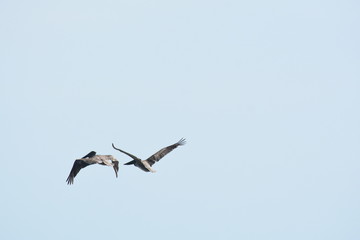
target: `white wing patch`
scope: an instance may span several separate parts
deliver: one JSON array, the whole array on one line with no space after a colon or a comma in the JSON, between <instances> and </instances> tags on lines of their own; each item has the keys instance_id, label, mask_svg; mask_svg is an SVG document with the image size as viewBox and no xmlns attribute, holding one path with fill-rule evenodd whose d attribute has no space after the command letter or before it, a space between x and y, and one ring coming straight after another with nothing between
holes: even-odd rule
<instances>
[{"instance_id":1,"label":"white wing patch","mask_svg":"<svg viewBox=\"0 0 360 240\"><path fill-rule=\"evenodd\" d=\"M152 169L148 162L146 160L142 161L142 162L146 169L147 168L150 172L154 173L157 171L153 169Z\"/></svg>"}]
</instances>

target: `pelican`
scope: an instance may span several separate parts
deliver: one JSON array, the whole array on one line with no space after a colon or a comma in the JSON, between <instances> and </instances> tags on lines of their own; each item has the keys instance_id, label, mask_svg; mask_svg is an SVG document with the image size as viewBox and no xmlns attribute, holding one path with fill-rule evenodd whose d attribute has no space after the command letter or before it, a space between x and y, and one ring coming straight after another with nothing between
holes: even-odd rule
<instances>
[{"instance_id":1,"label":"pelican","mask_svg":"<svg viewBox=\"0 0 360 240\"><path fill-rule=\"evenodd\" d=\"M77 159L75 161L69 175L67 179L67 184L73 184L75 176L78 174L81 169L93 164L97 164L109 166L112 166L115 172L117 178L118 176L119 164L118 160L111 155L96 155L96 151L91 151L91 152L84 156L83 158Z\"/></svg>"},{"instance_id":2,"label":"pelican","mask_svg":"<svg viewBox=\"0 0 360 240\"><path fill-rule=\"evenodd\" d=\"M151 173L157 172L152 168L150 167L157 162L167 154L177 147L185 144L186 142L184 138L182 138L176 143L161 149L157 152L145 160L142 160L135 156L122 150L117 148L112 143L113 148L127 155L133 159L133 160L129 162L124 164L125 165L133 165L137 167L146 172L153 172Z\"/></svg>"}]
</instances>

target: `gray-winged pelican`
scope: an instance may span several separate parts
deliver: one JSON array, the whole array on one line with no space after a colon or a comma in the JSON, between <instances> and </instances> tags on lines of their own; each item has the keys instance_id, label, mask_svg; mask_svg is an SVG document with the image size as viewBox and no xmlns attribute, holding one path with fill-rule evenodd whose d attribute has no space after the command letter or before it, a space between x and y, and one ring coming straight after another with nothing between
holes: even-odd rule
<instances>
[{"instance_id":1,"label":"gray-winged pelican","mask_svg":"<svg viewBox=\"0 0 360 240\"><path fill-rule=\"evenodd\" d=\"M156 172L155 170L151 168L152 166L167 154L177 147L185 144L186 142L184 138L182 138L176 143L161 149L157 152L145 160L142 160L135 156L122 150L117 148L112 143L113 148L127 155L133 159L133 160L129 162L124 164L125 165L133 165L137 167L146 172Z\"/></svg>"},{"instance_id":2,"label":"gray-winged pelican","mask_svg":"<svg viewBox=\"0 0 360 240\"><path fill-rule=\"evenodd\" d=\"M86 167L90 165L97 164L109 166L112 166L115 172L117 178L118 176L119 164L118 160L111 155L96 155L96 151L91 151L91 152L87 154L87 155L80 159L76 159L71 170L69 175L66 181L67 181L68 184L73 184L75 176L78 174L81 169Z\"/></svg>"}]
</instances>

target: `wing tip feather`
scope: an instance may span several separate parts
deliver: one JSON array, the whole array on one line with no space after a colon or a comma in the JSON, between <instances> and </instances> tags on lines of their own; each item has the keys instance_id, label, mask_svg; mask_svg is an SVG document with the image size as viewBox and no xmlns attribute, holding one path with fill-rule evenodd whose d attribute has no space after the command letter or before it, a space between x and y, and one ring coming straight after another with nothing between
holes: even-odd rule
<instances>
[{"instance_id":1,"label":"wing tip feather","mask_svg":"<svg viewBox=\"0 0 360 240\"><path fill-rule=\"evenodd\" d=\"M181 138L177 143L179 145L185 145L186 143L186 139L185 138Z\"/></svg>"}]
</instances>

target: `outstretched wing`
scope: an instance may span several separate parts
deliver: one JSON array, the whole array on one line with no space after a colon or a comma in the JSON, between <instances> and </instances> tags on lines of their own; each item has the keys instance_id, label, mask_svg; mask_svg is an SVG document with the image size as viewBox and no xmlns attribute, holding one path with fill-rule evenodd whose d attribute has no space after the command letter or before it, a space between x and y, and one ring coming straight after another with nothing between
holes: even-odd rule
<instances>
[{"instance_id":1,"label":"outstretched wing","mask_svg":"<svg viewBox=\"0 0 360 240\"><path fill-rule=\"evenodd\" d=\"M133 155L122 150L115 147L113 143L112 142L112 147L117 150L127 155L133 159L136 160L140 160L140 159Z\"/></svg>"},{"instance_id":2,"label":"outstretched wing","mask_svg":"<svg viewBox=\"0 0 360 240\"><path fill-rule=\"evenodd\" d=\"M91 158L95 156L96 154L96 152L95 151L91 151L91 152L84 156L83 158Z\"/></svg>"},{"instance_id":3,"label":"outstretched wing","mask_svg":"<svg viewBox=\"0 0 360 240\"><path fill-rule=\"evenodd\" d=\"M157 162L167 154L177 147L185 144L186 142L184 138L182 138L176 143L172 145L166 147L160 150L151 156L147 159L146 160L149 164L151 166Z\"/></svg>"},{"instance_id":4,"label":"outstretched wing","mask_svg":"<svg viewBox=\"0 0 360 240\"><path fill-rule=\"evenodd\" d=\"M75 160L75 161L72 168L70 173L66 181L67 181L67 184L73 184L75 176L78 174L81 169L89 165L91 165L87 163L82 160Z\"/></svg>"}]
</instances>

